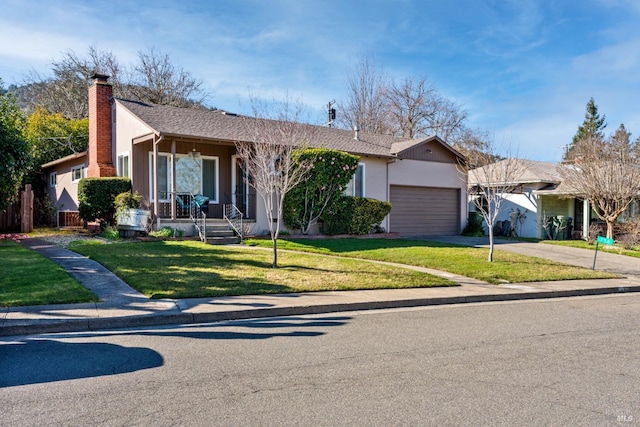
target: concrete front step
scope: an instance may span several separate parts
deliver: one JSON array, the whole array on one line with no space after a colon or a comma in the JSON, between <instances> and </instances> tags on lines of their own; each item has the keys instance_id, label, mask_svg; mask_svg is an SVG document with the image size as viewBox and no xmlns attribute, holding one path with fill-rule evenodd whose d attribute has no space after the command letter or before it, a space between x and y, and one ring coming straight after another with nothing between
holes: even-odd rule
<instances>
[{"instance_id":1,"label":"concrete front step","mask_svg":"<svg viewBox=\"0 0 640 427\"><path fill-rule=\"evenodd\" d=\"M216 231L207 230L205 234L206 237L231 237L235 236L235 234L232 230Z\"/></svg>"},{"instance_id":2,"label":"concrete front step","mask_svg":"<svg viewBox=\"0 0 640 427\"><path fill-rule=\"evenodd\" d=\"M219 245L236 244L240 243L240 241L239 237L234 235L235 236L227 237L222 237L218 236L212 237L206 237L206 243L214 245Z\"/></svg>"},{"instance_id":3,"label":"concrete front step","mask_svg":"<svg viewBox=\"0 0 640 427\"><path fill-rule=\"evenodd\" d=\"M235 244L239 243L239 238L231 228L227 222L223 220L207 221L205 236L207 243L216 245L231 244Z\"/></svg>"}]
</instances>

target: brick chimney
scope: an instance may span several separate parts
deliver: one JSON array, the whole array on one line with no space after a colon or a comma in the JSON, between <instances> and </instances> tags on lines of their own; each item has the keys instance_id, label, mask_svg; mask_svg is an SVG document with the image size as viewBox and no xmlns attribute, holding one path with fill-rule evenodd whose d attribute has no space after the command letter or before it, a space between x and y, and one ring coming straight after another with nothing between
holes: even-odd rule
<instances>
[{"instance_id":1,"label":"brick chimney","mask_svg":"<svg viewBox=\"0 0 640 427\"><path fill-rule=\"evenodd\" d=\"M116 171L113 162L112 137L111 102L113 91L112 87L107 81L109 76L96 73L91 76L93 82L88 91L89 115L89 145L88 150L89 158L89 162L87 170L87 177L105 177L116 176Z\"/></svg>"}]
</instances>

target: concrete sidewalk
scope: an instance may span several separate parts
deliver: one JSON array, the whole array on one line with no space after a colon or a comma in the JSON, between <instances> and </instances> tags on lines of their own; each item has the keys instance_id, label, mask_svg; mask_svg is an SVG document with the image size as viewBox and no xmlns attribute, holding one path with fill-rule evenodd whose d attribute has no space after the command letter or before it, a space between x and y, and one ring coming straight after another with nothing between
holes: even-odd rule
<instances>
[{"instance_id":1,"label":"concrete sidewalk","mask_svg":"<svg viewBox=\"0 0 640 427\"><path fill-rule=\"evenodd\" d=\"M23 244L58 263L82 284L94 292L101 301L97 303L1 308L0 313L0 335L5 336L60 332L89 331L118 328L153 326L159 325L205 323L225 320L338 312L347 311L463 303L610 294L625 292L640 292L640 277L630 277L623 279L541 282L521 284L492 285L475 280L432 270L425 271L439 274L460 283L459 287L326 292L173 300L151 300L131 288L99 264L87 258L38 239L26 239Z\"/></svg>"}]
</instances>

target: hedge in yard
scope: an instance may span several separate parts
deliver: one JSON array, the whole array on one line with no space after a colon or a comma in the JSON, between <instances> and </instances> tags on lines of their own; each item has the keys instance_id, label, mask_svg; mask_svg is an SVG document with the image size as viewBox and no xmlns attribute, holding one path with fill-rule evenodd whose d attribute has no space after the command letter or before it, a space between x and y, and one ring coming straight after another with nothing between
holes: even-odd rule
<instances>
[{"instance_id":1,"label":"hedge in yard","mask_svg":"<svg viewBox=\"0 0 640 427\"><path fill-rule=\"evenodd\" d=\"M359 157L342 151L319 148L299 150L293 157L296 162L308 162L312 165L305 180L290 190L285 196L283 210L283 220L288 229L300 229L303 234L308 234L311 226L317 223L319 219L327 209L331 209L332 205L340 198L345 188L353 176L358 167Z\"/></svg>"},{"instance_id":2,"label":"hedge in yard","mask_svg":"<svg viewBox=\"0 0 640 427\"><path fill-rule=\"evenodd\" d=\"M368 234L376 230L376 228L381 222L390 212L392 207L391 203L369 198L347 196L343 196L322 216L324 233L329 235L344 234L361 235Z\"/></svg>"},{"instance_id":3,"label":"hedge in yard","mask_svg":"<svg viewBox=\"0 0 640 427\"><path fill-rule=\"evenodd\" d=\"M98 221L101 227L114 224L115 210L114 200L117 195L124 192L131 192L132 188L131 182L129 178L117 177L104 177L102 178L85 178L80 180L78 187L79 213L80 218L85 221Z\"/></svg>"}]
</instances>

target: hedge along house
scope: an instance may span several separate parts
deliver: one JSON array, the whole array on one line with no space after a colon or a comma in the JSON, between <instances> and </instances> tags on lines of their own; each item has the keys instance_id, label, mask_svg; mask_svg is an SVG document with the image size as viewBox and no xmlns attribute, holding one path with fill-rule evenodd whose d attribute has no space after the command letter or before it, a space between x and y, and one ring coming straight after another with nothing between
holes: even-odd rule
<instances>
[{"instance_id":1,"label":"hedge along house","mask_svg":"<svg viewBox=\"0 0 640 427\"><path fill-rule=\"evenodd\" d=\"M240 159L236 156L235 141L255 142L253 118L234 114L221 110L192 109L148 104L113 98L108 76L96 74L89 90L90 114L90 141L85 165L87 177L119 175L131 178L133 189L142 194L144 207L153 213L154 227L188 225L183 205L191 203L193 195L200 195L201 208L208 218L222 219L226 205L235 205L252 224L254 233L259 234L268 229L267 217L260 200L245 181ZM306 125L310 130L307 146L341 150L360 156L359 166L347 190L347 194L372 198L393 203L392 211L381 225L388 231L408 235L434 235L459 234L466 217L466 177L457 167L463 157L437 136L418 140L382 135L374 135L320 126ZM70 163L62 159L55 164L44 165L49 173L70 167ZM70 186L50 193L55 203L61 191L74 192ZM77 190L74 199L77 207Z\"/></svg>"}]
</instances>

